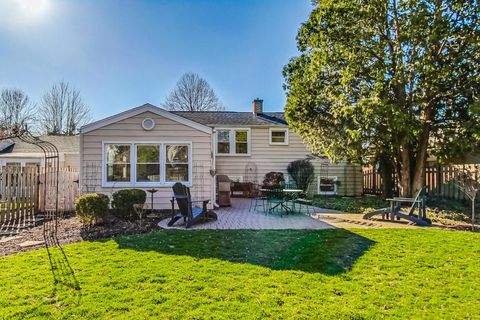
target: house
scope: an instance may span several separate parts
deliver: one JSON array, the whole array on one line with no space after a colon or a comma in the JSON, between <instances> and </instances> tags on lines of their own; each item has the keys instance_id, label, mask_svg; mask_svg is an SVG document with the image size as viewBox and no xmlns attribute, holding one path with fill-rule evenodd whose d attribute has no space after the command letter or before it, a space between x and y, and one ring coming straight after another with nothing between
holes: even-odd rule
<instances>
[{"instance_id":1,"label":"house","mask_svg":"<svg viewBox=\"0 0 480 320\"><path fill-rule=\"evenodd\" d=\"M16 138L0 141L0 168L7 167L17 167L40 166L44 166L44 154L41 148L35 145L23 141L18 138ZM50 136L46 135L38 137L41 141L46 141L53 144L58 149L59 159L59 167L66 168L79 169L80 162L79 141L79 136Z\"/></svg>"},{"instance_id":2,"label":"house","mask_svg":"<svg viewBox=\"0 0 480 320\"><path fill-rule=\"evenodd\" d=\"M277 171L286 172L287 165L292 161L312 156L299 136L290 129L281 112L263 112L263 100L254 99L252 112L217 111L197 112L168 111L150 104L146 104L84 126L80 134L81 187L83 192L99 192L110 194L121 188L132 188L155 189L154 198L155 207L169 208L172 193L171 187L176 181L181 181L191 187L193 196L197 198L215 199L215 174L226 174L233 180L261 182L266 172ZM316 159L312 161L315 167L316 181L310 188L311 193L347 195L358 195L362 193L362 171L360 167L344 163L332 164L327 159ZM334 183L337 179L340 183Z\"/></svg>"}]
</instances>

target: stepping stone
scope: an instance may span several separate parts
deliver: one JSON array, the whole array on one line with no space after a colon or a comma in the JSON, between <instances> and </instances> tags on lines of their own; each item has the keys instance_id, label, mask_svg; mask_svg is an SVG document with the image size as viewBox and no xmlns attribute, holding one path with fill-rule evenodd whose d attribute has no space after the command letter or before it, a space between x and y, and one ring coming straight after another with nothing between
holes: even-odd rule
<instances>
[{"instance_id":1,"label":"stepping stone","mask_svg":"<svg viewBox=\"0 0 480 320\"><path fill-rule=\"evenodd\" d=\"M0 239L0 243L5 243L9 241L20 239L23 237L21 236L10 236L8 237L7 237Z\"/></svg>"},{"instance_id":2,"label":"stepping stone","mask_svg":"<svg viewBox=\"0 0 480 320\"><path fill-rule=\"evenodd\" d=\"M31 241L26 241L19 244L20 247L27 247L39 245L46 243L43 241L35 241L29 240Z\"/></svg>"}]
</instances>

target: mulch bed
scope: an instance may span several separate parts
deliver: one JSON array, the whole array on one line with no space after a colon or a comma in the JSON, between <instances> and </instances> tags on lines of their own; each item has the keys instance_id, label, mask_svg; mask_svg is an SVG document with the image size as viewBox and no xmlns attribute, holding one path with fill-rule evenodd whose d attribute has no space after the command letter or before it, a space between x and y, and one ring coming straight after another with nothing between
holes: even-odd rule
<instances>
[{"instance_id":1,"label":"mulch bed","mask_svg":"<svg viewBox=\"0 0 480 320\"><path fill-rule=\"evenodd\" d=\"M159 230L158 223L170 214L162 211L154 215L150 215L141 222L139 220L133 221L128 221L109 216L102 225L98 225L90 227L84 227L74 214L68 215L63 218L58 220L57 228L56 239L60 245L77 242L85 240L95 240L106 239L120 235L126 235L146 233L153 230ZM20 252L43 248L45 248L44 225L43 223L29 229L24 230L13 236L0 238L0 256L4 256ZM21 246L21 244L25 245L27 241L30 243L26 246ZM47 222L49 226L54 224Z\"/></svg>"}]
</instances>

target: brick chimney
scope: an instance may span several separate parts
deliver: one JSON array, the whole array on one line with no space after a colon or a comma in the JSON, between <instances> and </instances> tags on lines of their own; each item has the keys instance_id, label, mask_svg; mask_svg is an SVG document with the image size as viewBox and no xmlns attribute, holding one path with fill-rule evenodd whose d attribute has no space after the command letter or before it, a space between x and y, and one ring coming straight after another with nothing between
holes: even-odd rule
<instances>
[{"instance_id":1,"label":"brick chimney","mask_svg":"<svg viewBox=\"0 0 480 320\"><path fill-rule=\"evenodd\" d=\"M253 113L257 114L259 113L263 113L263 100L259 98L255 98L252 103L253 109Z\"/></svg>"}]
</instances>

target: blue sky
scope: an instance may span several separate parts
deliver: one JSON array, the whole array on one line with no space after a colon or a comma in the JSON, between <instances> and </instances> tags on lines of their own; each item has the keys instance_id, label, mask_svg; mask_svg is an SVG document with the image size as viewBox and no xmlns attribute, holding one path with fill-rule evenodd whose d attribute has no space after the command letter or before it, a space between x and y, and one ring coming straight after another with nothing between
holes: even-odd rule
<instances>
[{"instance_id":1,"label":"blue sky","mask_svg":"<svg viewBox=\"0 0 480 320\"><path fill-rule=\"evenodd\" d=\"M263 97L265 111L281 111L285 103L281 70L291 57L297 54L295 37L300 24L307 19L311 8L310 0L218 1L199 0L141 1L103 0L99 1L73 0L0 0L0 88L15 87L23 89L35 101L39 101L46 90L54 83L63 79L81 91L83 99L91 108L95 120L147 102L159 105L173 88L179 77L185 72L196 72L208 80L228 110L243 111L251 110L251 100L256 97Z\"/></svg>"}]
</instances>

